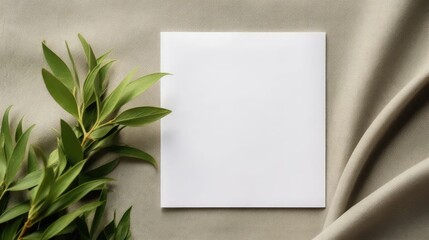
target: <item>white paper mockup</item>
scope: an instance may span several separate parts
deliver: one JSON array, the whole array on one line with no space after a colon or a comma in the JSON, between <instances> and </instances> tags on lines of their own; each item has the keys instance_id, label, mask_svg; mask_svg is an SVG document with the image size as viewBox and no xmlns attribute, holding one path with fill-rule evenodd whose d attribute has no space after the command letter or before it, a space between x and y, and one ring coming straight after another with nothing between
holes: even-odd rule
<instances>
[{"instance_id":1,"label":"white paper mockup","mask_svg":"<svg viewBox=\"0 0 429 240\"><path fill-rule=\"evenodd\" d=\"M325 33L316 32L306 33L254 33L162 32L161 37L161 71L174 74L161 79L161 106L173 111L161 121L161 208L215 208L246 207L254 208L312 207L319 208L325 206Z\"/></svg>"}]
</instances>

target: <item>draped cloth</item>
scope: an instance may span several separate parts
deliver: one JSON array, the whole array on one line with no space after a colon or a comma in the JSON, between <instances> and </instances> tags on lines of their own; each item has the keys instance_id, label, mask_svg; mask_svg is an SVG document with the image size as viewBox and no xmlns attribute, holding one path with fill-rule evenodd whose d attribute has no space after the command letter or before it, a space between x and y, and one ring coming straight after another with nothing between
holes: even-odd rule
<instances>
[{"instance_id":1,"label":"draped cloth","mask_svg":"<svg viewBox=\"0 0 429 240\"><path fill-rule=\"evenodd\" d=\"M81 32L92 45L98 56L113 47L112 57L119 60L113 67L114 71L110 75L111 85L116 85L127 72L136 66L140 66L139 73L144 74L159 71L159 31L324 31L327 35L327 208L320 209L160 209L159 173L149 166L137 162L123 161L112 175L115 180L113 191L109 196L107 216L111 218L115 209L120 213L133 204L132 225L134 239L175 240L228 239L328 239L429 239L429 233L429 91L429 0L365 0L361 1L343 0L312 1L308 0L242 0L193 0L57 1L53 0L31 1L0 0L0 112L12 103L14 120L25 114L25 125L37 124L31 142L48 151L55 146L55 132L49 129L59 127L59 118L72 120L51 98L45 88L39 70L44 66L41 44L42 39L55 51L66 58L64 40L68 41L73 52L78 52L76 61L79 67L84 68L84 58L76 35ZM123 142L144 149L162 161L159 151L159 123L145 127L125 130L121 136ZM159 105L159 87L155 86L128 106Z\"/></svg>"}]
</instances>

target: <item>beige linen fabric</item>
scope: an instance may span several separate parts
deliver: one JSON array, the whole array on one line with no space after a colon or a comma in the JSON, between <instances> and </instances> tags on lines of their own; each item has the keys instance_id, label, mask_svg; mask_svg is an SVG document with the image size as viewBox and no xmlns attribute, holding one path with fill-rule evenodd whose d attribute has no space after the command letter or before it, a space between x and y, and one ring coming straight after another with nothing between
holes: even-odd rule
<instances>
[{"instance_id":1,"label":"beige linen fabric","mask_svg":"<svg viewBox=\"0 0 429 240\"><path fill-rule=\"evenodd\" d=\"M120 213L133 204L132 220L134 239L179 240L293 239L429 239L429 159L429 91L427 76L429 69L429 0L366 0L362 1L260 0L199 0L54 1L0 0L0 112L12 103L15 120L24 113L26 125L37 124L32 141L45 149L53 149L56 134L49 129L59 127L59 118L71 119L50 97L43 84L39 69L44 65L40 42L45 39L51 48L66 56L63 40L68 40L73 51L81 51L76 35L81 32L93 46L98 55L114 47L113 57L119 60L111 77L114 86L129 69L139 65L141 74L159 71L159 32L165 31L327 31L327 209L160 209L159 173L149 166L136 162L124 161L112 175L117 180L108 204L110 218L115 208ZM148 127L126 130L121 137L124 142L143 148L159 159L159 123ZM159 104L159 87L157 86L129 105ZM84 66L83 56L79 55L78 64Z\"/></svg>"}]
</instances>

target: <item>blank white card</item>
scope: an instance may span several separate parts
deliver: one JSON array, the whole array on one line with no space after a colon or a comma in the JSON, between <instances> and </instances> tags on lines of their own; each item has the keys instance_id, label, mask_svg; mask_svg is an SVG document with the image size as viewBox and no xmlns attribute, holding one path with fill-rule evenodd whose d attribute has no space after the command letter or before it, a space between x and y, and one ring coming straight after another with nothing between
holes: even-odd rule
<instances>
[{"instance_id":1,"label":"blank white card","mask_svg":"<svg viewBox=\"0 0 429 240\"><path fill-rule=\"evenodd\" d=\"M325 207L325 33L254 33L162 32L161 37L161 70L174 75L163 78L161 85L161 105L174 111L161 121L161 207L169 208L218 207L222 208L235 207Z\"/></svg>"}]
</instances>

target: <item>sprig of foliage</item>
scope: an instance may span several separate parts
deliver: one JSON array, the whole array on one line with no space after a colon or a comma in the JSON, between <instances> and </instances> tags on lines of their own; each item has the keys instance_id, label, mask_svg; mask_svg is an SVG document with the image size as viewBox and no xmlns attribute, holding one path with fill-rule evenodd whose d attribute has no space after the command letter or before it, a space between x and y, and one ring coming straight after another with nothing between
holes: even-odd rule
<instances>
[{"instance_id":1,"label":"sprig of foliage","mask_svg":"<svg viewBox=\"0 0 429 240\"><path fill-rule=\"evenodd\" d=\"M73 56L66 41L66 46L71 68L43 42L42 46L44 55L50 70L42 69L43 80L49 93L60 106L74 117L76 124L70 125L64 120L59 121L61 126L57 140L57 148L47 156L35 147L30 147L27 152L27 145L32 126L24 131L21 120L12 135L9 120L10 107L5 111L1 125L0 146L0 239L5 240L83 239L92 240L120 240L131 239L130 222L130 208L126 211L117 225L114 219L101 230L100 227L103 217L107 199L108 183L112 180L105 177L115 169L119 162L119 158L94 168L94 163L101 154L112 152L120 156L135 158L151 164L156 167L156 161L151 155L137 148L116 143L115 138L123 128L141 126L154 122L171 113L167 109L145 106L128 109L118 113L121 107L141 94L167 74L159 73L133 78L135 71L131 71L111 92L107 90L107 74L114 61L108 58L109 52L97 57L86 40L79 34L79 39L83 48L87 63L87 74L83 78L79 78ZM10 201L11 194L20 194L23 201L16 203ZM99 194L98 199L86 199L90 193ZM23 171L23 161L27 154L27 170ZM93 213L92 222L88 221L88 214ZM20 170L24 172L23 177L18 177Z\"/></svg>"}]
</instances>

